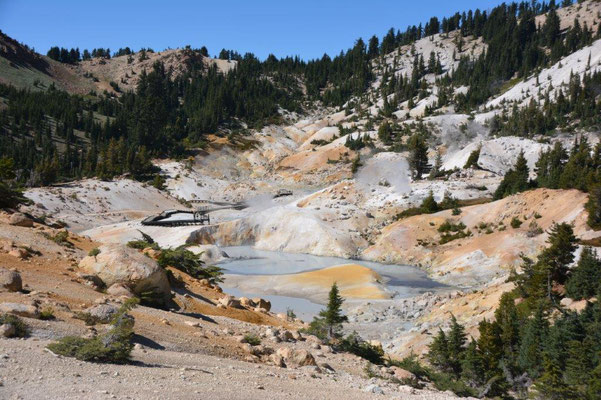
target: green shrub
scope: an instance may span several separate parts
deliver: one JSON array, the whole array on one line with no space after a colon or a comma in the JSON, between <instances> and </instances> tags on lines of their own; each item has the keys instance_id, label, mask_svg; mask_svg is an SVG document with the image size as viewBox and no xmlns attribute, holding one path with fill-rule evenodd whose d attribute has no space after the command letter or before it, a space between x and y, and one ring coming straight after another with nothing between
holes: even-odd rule
<instances>
[{"instance_id":1,"label":"green shrub","mask_svg":"<svg viewBox=\"0 0 601 400\"><path fill-rule=\"evenodd\" d=\"M6 183L0 180L0 208L16 208L20 204L27 204L31 202L30 200L23 196L22 191L18 190L12 188Z\"/></svg>"},{"instance_id":2,"label":"green shrub","mask_svg":"<svg viewBox=\"0 0 601 400\"><path fill-rule=\"evenodd\" d=\"M510 223L511 227L515 229L519 228L522 224L522 221L517 217L513 217Z\"/></svg>"},{"instance_id":3,"label":"green shrub","mask_svg":"<svg viewBox=\"0 0 601 400\"><path fill-rule=\"evenodd\" d=\"M481 147L478 147L477 149L471 152L463 168L466 169L471 167L478 168L478 162L481 150Z\"/></svg>"},{"instance_id":4,"label":"green shrub","mask_svg":"<svg viewBox=\"0 0 601 400\"><path fill-rule=\"evenodd\" d=\"M293 320L297 318L297 316L294 311L294 310L288 307L287 307L286 311L286 315L288 319Z\"/></svg>"},{"instance_id":5,"label":"green shrub","mask_svg":"<svg viewBox=\"0 0 601 400\"><path fill-rule=\"evenodd\" d=\"M148 248L152 248L156 250L158 250L158 246L156 243L152 243L142 240L133 240L128 242L127 241L127 246L135 249L142 250Z\"/></svg>"},{"instance_id":6,"label":"green shrub","mask_svg":"<svg viewBox=\"0 0 601 400\"><path fill-rule=\"evenodd\" d=\"M215 266L205 266L199 255L188 250L183 246L173 249L162 249L157 262L164 268L170 266L186 273L198 279L208 279L212 284L224 281L222 280L223 272L222 268Z\"/></svg>"},{"instance_id":7,"label":"green shrub","mask_svg":"<svg viewBox=\"0 0 601 400\"><path fill-rule=\"evenodd\" d=\"M62 246L73 248L73 244L68 240L69 236L68 232L66 230L62 230L57 233L58 234L52 235L51 235L47 233L43 233L44 236L48 239Z\"/></svg>"},{"instance_id":8,"label":"green shrub","mask_svg":"<svg viewBox=\"0 0 601 400\"><path fill-rule=\"evenodd\" d=\"M244 337L245 342L253 346L256 346L261 344L261 340L257 335L253 334L246 334Z\"/></svg>"},{"instance_id":9,"label":"green shrub","mask_svg":"<svg viewBox=\"0 0 601 400\"><path fill-rule=\"evenodd\" d=\"M439 244L443 244L459 239L471 236L472 234L470 230L466 229L465 231L457 231L457 232L453 234L447 233L442 234L440 239Z\"/></svg>"},{"instance_id":10,"label":"green shrub","mask_svg":"<svg viewBox=\"0 0 601 400\"><path fill-rule=\"evenodd\" d=\"M73 317L80 320L84 321L86 326L93 326L102 322L98 317L94 316L87 312L76 312Z\"/></svg>"},{"instance_id":11,"label":"green shrub","mask_svg":"<svg viewBox=\"0 0 601 400\"><path fill-rule=\"evenodd\" d=\"M15 337L25 337L28 335L29 331L28 327L22 319L12 314L5 313L0 315L0 325L9 324L13 326L15 330Z\"/></svg>"},{"instance_id":12,"label":"green shrub","mask_svg":"<svg viewBox=\"0 0 601 400\"><path fill-rule=\"evenodd\" d=\"M438 232L442 233L445 232L456 232L464 230L466 227L461 221L457 224L453 223L452 221L446 220L444 223L439 226L438 231Z\"/></svg>"},{"instance_id":13,"label":"green shrub","mask_svg":"<svg viewBox=\"0 0 601 400\"><path fill-rule=\"evenodd\" d=\"M363 340L355 331L353 333L342 339L337 347L341 350L354 354L369 361L374 364L380 365L384 363L384 350L379 346L374 346Z\"/></svg>"},{"instance_id":14,"label":"green shrub","mask_svg":"<svg viewBox=\"0 0 601 400\"><path fill-rule=\"evenodd\" d=\"M48 307L47 307L40 312L40 316L38 317L42 320L54 320L55 318L54 311L52 308Z\"/></svg>"},{"instance_id":15,"label":"green shrub","mask_svg":"<svg viewBox=\"0 0 601 400\"><path fill-rule=\"evenodd\" d=\"M146 234L143 232L138 230L142 236L142 240L133 240L128 242L127 245L128 247L136 249L141 250L148 248L151 248L155 250L159 250L160 249L158 245L151 236Z\"/></svg>"},{"instance_id":16,"label":"green shrub","mask_svg":"<svg viewBox=\"0 0 601 400\"><path fill-rule=\"evenodd\" d=\"M99 248L95 248L89 251L88 256L95 257L100 254L100 252Z\"/></svg>"},{"instance_id":17,"label":"green shrub","mask_svg":"<svg viewBox=\"0 0 601 400\"><path fill-rule=\"evenodd\" d=\"M431 381L438 390L443 391L449 390L462 397L471 396L477 396L478 394L477 390L470 387L460 380L451 374L447 373L437 372L429 367L422 365L415 355L413 354L399 361L395 360L388 360L388 364L392 366L396 366L404 369L410 372L416 376L417 380L426 380ZM407 383L411 386L416 383Z\"/></svg>"},{"instance_id":18,"label":"green shrub","mask_svg":"<svg viewBox=\"0 0 601 400\"><path fill-rule=\"evenodd\" d=\"M131 341L133 333L133 318L126 313L138 304L136 299L131 299L124 303L111 322L111 329L105 334L91 338L87 338L71 336L64 337L57 342L48 345L48 349L54 353L68 357L73 357L82 361L117 363L123 363L128 361L133 345Z\"/></svg>"}]
</instances>

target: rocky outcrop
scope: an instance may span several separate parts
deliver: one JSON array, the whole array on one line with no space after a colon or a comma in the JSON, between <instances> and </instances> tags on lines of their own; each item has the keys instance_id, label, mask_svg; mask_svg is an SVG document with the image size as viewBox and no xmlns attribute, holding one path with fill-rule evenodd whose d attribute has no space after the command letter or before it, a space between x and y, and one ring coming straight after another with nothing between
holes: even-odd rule
<instances>
[{"instance_id":1,"label":"rocky outcrop","mask_svg":"<svg viewBox=\"0 0 601 400\"><path fill-rule=\"evenodd\" d=\"M112 285L107 289L107 294L111 295L112 296L119 297L123 296L128 298L133 297L134 297L134 294L129 287L121 283L116 283Z\"/></svg>"},{"instance_id":2,"label":"rocky outcrop","mask_svg":"<svg viewBox=\"0 0 601 400\"><path fill-rule=\"evenodd\" d=\"M86 309L85 312L88 313L97 320L102 323L109 323L113 318L118 311L118 307L108 304L99 304Z\"/></svg>"},{"instance_id":3,"label":"rocky outcrop","mask_svg":"<svg viewBox=\"0 0 601 400\"><path fill-rule=\"evenodd\" d=\"M34 318L39 318L39 311L38 307L34 304L28 304L30 305L18 303L0 303L0 313L7 313L12 314L23 317Z\"/></svg>"},{"instance_id":4,"label":"rocky outcrop","mask_svg":"<svg viewBox=\"0 0 601 400\"><path fill-rule=\"evenodd\" d=\"M263 309L268 312L269 311L271 310L271 302L267 300L260 298L253 298L252 301L253 302L255 307L258 308Z\"/></svg>"},{"instance_id":5,"label":"rocky outcrop","mask_svg":"<svg viewBox=\"0 0 601 400\"><path fill-rule=\"evenodd\" d=\"M0 289L5 289L11 292L16 292L22 290L22 280L20 275L18 272L10 270L4 268L0 268Z\"/></svg>"},{"instance_id":6,"label":"rocky outcrop","mask_svg":"<svg viewBox=\"0 0 601 400\"><path fill-rule=\"evenodd\" d=\"M27 227L33 227L33 220L24 214L20 213L14 213L10 216L9 223L14 226Z\"/></svg>"},{"instance_id":7,"label":"rocky outcrop","mask_svg":"<svg viewBox=\"0 0 601 400\"><path fill-rule=\"evenodd\" d=\"M287 347L283 347L276 350L276 355L284 359L287 365L292 365L300 367L305 366L318 366L313 356L309 351L302 349L298 350Z\"/></svg>"},{"instance_id":8,"label":"rocky outcrop","mask_svg":"<svg viewBox=\"0 0 601 400\"><path fill-rule=\"evenodd\" d=\"M86 257L80 262L79 266L82 272L98 276L106 286L111 286L115 284L121 284L131 289L133 293L138 295L149 292L153 292L157 299L164 302L169 301L171 294L170 286L165 271L160 267L156 261L133 249L120 245L111 244L99 247L100 253L95 256L90 256Z\"/></svg>"}]
</instances>

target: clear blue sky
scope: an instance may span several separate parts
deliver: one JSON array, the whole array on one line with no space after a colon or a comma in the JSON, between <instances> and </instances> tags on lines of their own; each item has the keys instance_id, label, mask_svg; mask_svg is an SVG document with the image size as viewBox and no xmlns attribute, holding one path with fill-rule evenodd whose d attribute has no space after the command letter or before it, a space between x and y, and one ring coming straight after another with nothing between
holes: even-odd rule
<instances>
[{"instance_id":1,"label":"clear blue sky","mask_svg":"<svg viewBox=\"0 0 601 400\"><path fill-rule=\"evenodd\" d=\"M305 59L320 57L325 52L331 55L350 47L358 37L368 38L375 33L380 37L392 26L403 30L410 24L425 23L433 14L441 18L457 11L479 8L483 10L501 4L502 0L307 0L296 1L282 0L197 0L139 0L0 0L0 29L17 40L27 44L44 54L52 45L83 48L108 47L113 51L126 46L136 50L142 47L150 47L156 50L180 47L190 44L194 49L206 45L211 55L215 55L223 48L236 50L242 53L249 51L264 59L271 52L277 56L298 55Z\"/></svg>"}]
</instances>

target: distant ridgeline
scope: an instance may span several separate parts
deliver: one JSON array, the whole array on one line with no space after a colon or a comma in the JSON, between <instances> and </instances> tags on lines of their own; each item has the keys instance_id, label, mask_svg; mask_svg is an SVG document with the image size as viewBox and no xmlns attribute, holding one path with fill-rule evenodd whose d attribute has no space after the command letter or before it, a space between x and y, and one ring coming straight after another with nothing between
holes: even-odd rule
<instances>
[{"instance_id":1,"label":"distant ridgeline","mask_svg":"<svg viewBox=\"0 0 601 400\"><path fill-rule=\"evenodd\" d=\"M234 51L221 50L220 58L236 61L236 67L224 74L214 65L207 67L203 60L209 54L206 48L181 50L195 54L184 73L177 75L157 61L150 71L141 72L135 92L112 94L91 92L85 96L69 94L51 86L42 94L0 84L0 158L12 159L17 183L31 185L40 185L68 179L95 176L107 179L126 172L139 179L147 179L155 173L149 161L151 157L183 157L188 149L202 146L206 133L226 132L232 135L245 133L243 127L257 128L282 121L282 110L301 113L320 104L341 107L368 103L368 88L375 77L372 61L397 49L433 34L460 31L458 47L465 37L482 38L489 48L477 58L463 56L456 71L443 71L440 61L433 54L427 62L416 54L412 76L387 77L379 89L385 100L385 111L389 115L404 101L413 99L425 90L424 75L431 72L438 74L439 98L437 107L454 103L459 110L470 112L500 90L504 82L516 77L523 77L592 42L599 33L577 23L566 31L561 31L555 1L502 4L488 12L478 10L460 13L441 20L433 16L425 26L411 26L404 32L392 29L381 40L375 35L366 44L359 38L353 47L333 58L325 55L320 59L304 61L295 56L279 59L272 55L262 62L249 52L243 56ZM509 127L494 127L498 131L510 130L523 134L531 129L530 113L553 113L554 119L543 126L545 131L578 117L582 123L597 124L599 116L599 103L595 96L599 78L596 74L572 84L579 96L568 93L563 100L548 99L549 104L543 111L527 109L505 117ZM62 63L77 64L82 59L111 58L110 49L78 50L52 47L47 56ZM136 54L126 47L112 56L142 57L152 49L145 49ZM534 16L548 12L545 23L537 28ZM467 92L453 95L452 87L468 86ZM0 56L16 58L0 45ZM44 61L24 46L24 53L35 55L34 62ZM563 1L562 6L570 5L571 1ZM386 96L393 94L391 102ZM13 40L2 35L3 40Z\"/></svg>"}]
</instances>

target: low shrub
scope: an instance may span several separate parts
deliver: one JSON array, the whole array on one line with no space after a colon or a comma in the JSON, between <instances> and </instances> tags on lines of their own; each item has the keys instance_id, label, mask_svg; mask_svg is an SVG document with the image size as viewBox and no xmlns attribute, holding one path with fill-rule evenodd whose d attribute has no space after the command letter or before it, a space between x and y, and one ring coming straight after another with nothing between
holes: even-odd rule
<instances>
[{"instance_id":1,"label":"low shrub","mask_svg":"<svg viewBox=\"0 0 601 400\"><path fill-rule=\"evenodd\" d=\"M208 279L211 284L217 283L223 281L223 272L222 268L215 266L205 266L199 255L188 250L183 246L173 249L162 249L157 261L164 268L170 266L186 273L198 279Z\"/></svg>"},{"instance_id":2,"label":"low shrub","mask_svg":"<svg viewBox=\"0 0 601 400\"><path fill-rule=\"evenodd\" d=\"M52 308L48 307L47 307L40 312L40 316L38 317L42 320L54 320L55 318L54 311Z\"/></svg>"},{"instance_id":3,"label":"low shrub","mask_svg":"<svg viewBox=\"0 0 601 400\"><path fill-rule=\"evenodd\" d=\"M457 224L453 223L452 221L446 220L444 223L439 226L438 231L438 232L442 233L447 232L456 232L464 230L466 227L461 221Z\"/></svg>"},{"instance_id":4,"label":"low shrub","mask_svg":"<svg viewBox=\"0 0 601 400\"><path fill-rule=\"evenodd\" d=\"M519 228L522 224L522 221L517 217L513 217L510 223L511 227L515 229Z\"/></svg>"},{"instance_id":5,"label":"low shrub","mask_svg":"<svg viewBox=\"0 0 601 400\"><path fill-rule=\"evenodd\" d=\"M68 232L66 230L62 230L57 233L58 234L52 235L51 235L47 233L43 233L44 236L48 239L62 246L72 248L73 244L68 240L69 236Z\"/></svg>"},{"instance_id":6,"label":"low shrub","mask_svg":"<svg viewBox=\"0 0 601 400\"><path fill-rule=\"evenodd\" d=\"M93 326L102 322L101 319L87 312L75 312L73 318L78 319L84 321L86 326Z\"/></svg>"},{"instance_id":7,"label":"low shrub","mask_svg":"<svg viewBox=\"0 0 601 400\"><path fill-rule=\"evenodd\" d=\"M337 347L341 350L347 352L354 354L369 361L374 364L380 365L384 363L384 350L379 346L375 346L365 341L355 332L342 339Z\"/></svg>"},{"instance_id":8,"label":"low shrub","mask_svg":"<svg viewBox=\"0 0 601 400\"><path fill-rule=\"evenodd\" d=\"M29 332L29 328L22 319L12 314L6 313L0 315L0 325L9 324L13 326L15 331L14 337L26 337Z\"/></svg>"},{"instance_id":9,"label":"low shrub","mask_svg":"<svg viewBox=\"0 0 601 400\"><path fill-rule=\"evenodd\" d=\"M253 346L256 346L261 344L261 340L257 335L253 334L246 334L244 337L245 342Z\"/></svg>"},{"instance_id":10,"label":"low shrub","mask_svg":"<svg viewBox=\"0 0 601 400\"><path fill-rule=\"evenodd\" d=\"M159 250L159 246L158 245L151 236L148 235L141 231L139 231L142 236L142 240L134 240L127 242L127 246L135 249L142 250L147 248L151 248L155 250Z\"/></svg>"},{"instance_id":11,"label":"low shrub","mask_svg":"<svg viewBox=\"0 0 601 400\"><path fill-rule=\"evenodd\" d=\"M133 347L131 340L133 333L133 318L126 313L137 305L137 299L130 299L124 303L115 316L111 324L111 329L105 334L91 338L87 338L71 336L64 337L57 342L48 345L48 349L56 354L68 357L73 357L82 361L117 363L124 363L128 361Z\"/></svg>"},{"instance_id":12,"label":"low shrub","mask_svg":"<svg viewBox=\"0 0 601 400\"><path fill-rule=\"evenodd\" d=\"M100 252L99 248L95 248L89 251L88 256L95 257L100 254Z\"/></svg>"},{"instance_id":13,"label":"low shrub","mask_svg":"<svg viewBox=\"0 0 601 400\"><path fill-rule=\"evenodd\" d=\"M472 235L471 230L467 229L464 231L456 231L458 232L452 234L450 233L445 233L441 235L441 240L440 238L439 244L443 244L459 239L471 236Z\"/></svg>"}]
</instances>

